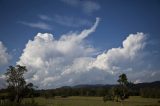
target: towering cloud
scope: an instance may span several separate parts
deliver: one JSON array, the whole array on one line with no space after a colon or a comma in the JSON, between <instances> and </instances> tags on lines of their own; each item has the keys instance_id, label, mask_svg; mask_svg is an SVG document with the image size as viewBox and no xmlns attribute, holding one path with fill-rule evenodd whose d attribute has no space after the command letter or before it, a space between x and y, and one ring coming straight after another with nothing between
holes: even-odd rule
<instances>
[{"instance_id":1,"label":"towering cloud","mask_svg":"<svg viewBox=\"0 0 160 106\"><path fill-rule=\"evenodd\" d=\"M122 66L125 67L126 63L128 67L128 64L132 62L136 59L136 61L139 55L140 57L140 53L142 49L143 49L145 45L145 44L144 40L145 42L146 36L142 33L138 33L136 34L130 34L123 42L122 46L123 47L113 48L109 50L105 53L103 53L97 56L96 60L92 63L92 67L95 67L102 70L110 71L111 73L118 72L116 71L122 67Z\"/></svg>"},{"instance_id":2,"label":"towering cloud","mask_svg":"<svg viewBox=\"0 0 160 106\"><path fill-rule=\"evenodd\" d=\"M32 81L36 84L42 86L40 87L56 86L63 85L63 83L66 84L65 81L70 80L69 82L72 80L64 78L67 76L63 76L63 72L70 69L69 68L77 61L85 61L81 58L86 58L96 52L96 50L90 45L86 45L84 41L82 40L84 39L90 34L95 31L96 28L99 22L99 18L97 18L95 24L89 29L84 30L80 33L70 33L60 36L62 37L58 40L55 39L52 34L46 33L44 34L38 33L35 37L33 41L31 40L26 44L26 48L24 49L19 61L16 63L27 66L28 70L29 70L27 74L26 73L26 77L28 81ZM52 84L54 85L49 85Z\"/></svg>"},{"instance_id":3,"label":"towering cloud","mask_svg":"<svg viewBox=\"0 0 160 106\"><path fill-rule=\"evenodd\" d=\"M99 22L99 18L97 18L95 23L90 29L86 29L79 33L72 32L67 34L62 35L57 41L52 34L46 33L39 33L35 36L33 40L29 40L17 64L23 65L27 66L28 71L25 75L28 82L32 82L40 88L50 88L63 86L68 85L84 84L107 83L115 83L118 75L123 72L127 74L132 81L136 81L137 80L141 81L141 79L145 80L144 75L151 75L153 72L142 66L147 65L143 60L144 56L144 49L146 42L146 37L143 33L131 34L124 40L121 47L109 49L109 50L96 56L96 57L92 55L98 53L97 49L86 43L84 39L96 30L96 28ZM158 75L160 74L155 73ZM153 76L148 76L151 77Z\"/></svg>"}]
</instances>

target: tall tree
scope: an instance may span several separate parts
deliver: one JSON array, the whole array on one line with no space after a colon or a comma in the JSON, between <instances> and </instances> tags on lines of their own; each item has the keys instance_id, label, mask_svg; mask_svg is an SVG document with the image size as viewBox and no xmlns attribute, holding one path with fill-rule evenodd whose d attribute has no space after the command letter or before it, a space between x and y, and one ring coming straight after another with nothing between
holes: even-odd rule
<instances>
[{"instance_id":1,"label":"tall tree","mask_svg":"<svg viewBox=\"0 0 160 106\"><path fill-rule=\"evenodd\" d=\"M121 100L122 101L127 98L128 98L128 87L127 89L128 80L126 74L124 74L124 73L120 75L118 80L117 81L119 84L119 89L120 91L119 96ZM121 101L121 103L122 103L122 102Z\"/></svg>"},{"instance_id":2,"label":"tall tree","mask_svg":"<svg viewBox=\"0 0 160 106\"><path fill-rule=\"evenodd\" d=\"M120 85L124 86L128 84L128 80L126 74L124 74L124 73L120 75L118 80L116 81L118 81Z\"/></svg>"},{"instance_id":3,"label":"tall tree","mask_svg":"<svg viewBox=\"0 0 160 106\"><path fill-rule=\"evenodd\" d=\"M12 100L17 102L17 103L21 102L21 99L23 99L22 95L24 90L26 87L26 82L23 75L24 75L25 72L27 72L27 70L25 66L16 65L15 67L11 66L9 66L9 69L8 67L6 74L5 72L6 78L6 80L8 84L8 88L10 91L10 96L12 99Z\"/></svg>"}]
</instances>

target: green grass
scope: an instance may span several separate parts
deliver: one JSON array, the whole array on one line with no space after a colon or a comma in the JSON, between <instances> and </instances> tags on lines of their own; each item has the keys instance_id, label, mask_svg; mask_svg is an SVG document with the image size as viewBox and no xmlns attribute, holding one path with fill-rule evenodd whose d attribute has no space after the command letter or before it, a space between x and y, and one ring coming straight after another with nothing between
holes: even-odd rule
<instances>
[{"instance_id":1,"label":"green grass","mask_svg":"<svg viewBox=\"0 0 160 106\"><path fill-rule=\"evenodd\" d=\"M104 103L102 99L102 97L85 97L75 96L73 97L63 98L59 97L55 97L55 99L51 98L47 99L43 98L35 98L35 103L36 101L39 105L46 106L121 106L121 103L119 102L108 101ZM137 96L133 96L128 99L124 101L123 106L160 106L160 102L159 104L158 102L160 99L144 98L142 98ZM30 99L25 99L25 103L27 101L30 101Z\"/></svg>"}]
</instances>

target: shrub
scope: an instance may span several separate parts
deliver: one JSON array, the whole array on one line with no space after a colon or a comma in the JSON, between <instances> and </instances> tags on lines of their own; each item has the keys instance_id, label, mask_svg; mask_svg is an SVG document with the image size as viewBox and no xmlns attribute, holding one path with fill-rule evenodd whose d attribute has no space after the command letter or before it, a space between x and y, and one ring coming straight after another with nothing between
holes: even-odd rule
<instances>
[{"instance_id":1,"label":"shrub","mask_svg":"<svg viewBox=\"0 0 160 106\"><path fill-rule=\"evenodd\" d=\"M105 95L107 96L103 96L103 100L104 102L109 101L114 101L114 96L112 95Z\"/></svg>"}]
</instances>

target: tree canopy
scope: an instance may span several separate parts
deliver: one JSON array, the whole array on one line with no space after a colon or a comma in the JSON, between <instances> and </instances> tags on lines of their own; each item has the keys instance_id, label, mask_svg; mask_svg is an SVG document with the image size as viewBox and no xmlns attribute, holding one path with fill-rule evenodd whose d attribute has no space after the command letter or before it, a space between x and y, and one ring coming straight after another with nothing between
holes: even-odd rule
<instances>
[{"instance_id":1,"label":"tree canopy","mask_svg":"<svg viewBox=\"0 0 160 106\"><path fill-rule=\"evenodd\" d=\"M17 102L17 103L21 102L21 101L28 92L29 94L29 91L33 91L33 84L31 83L27 84L24 78L24 73L28 71L27 70L25 66L16 65L15 67L11 66L8 67L10 68L8 68L6 73L5 74L6 76L6 80L8 84L9 94L10 100Z\"/></svg>"}]
</instances>

